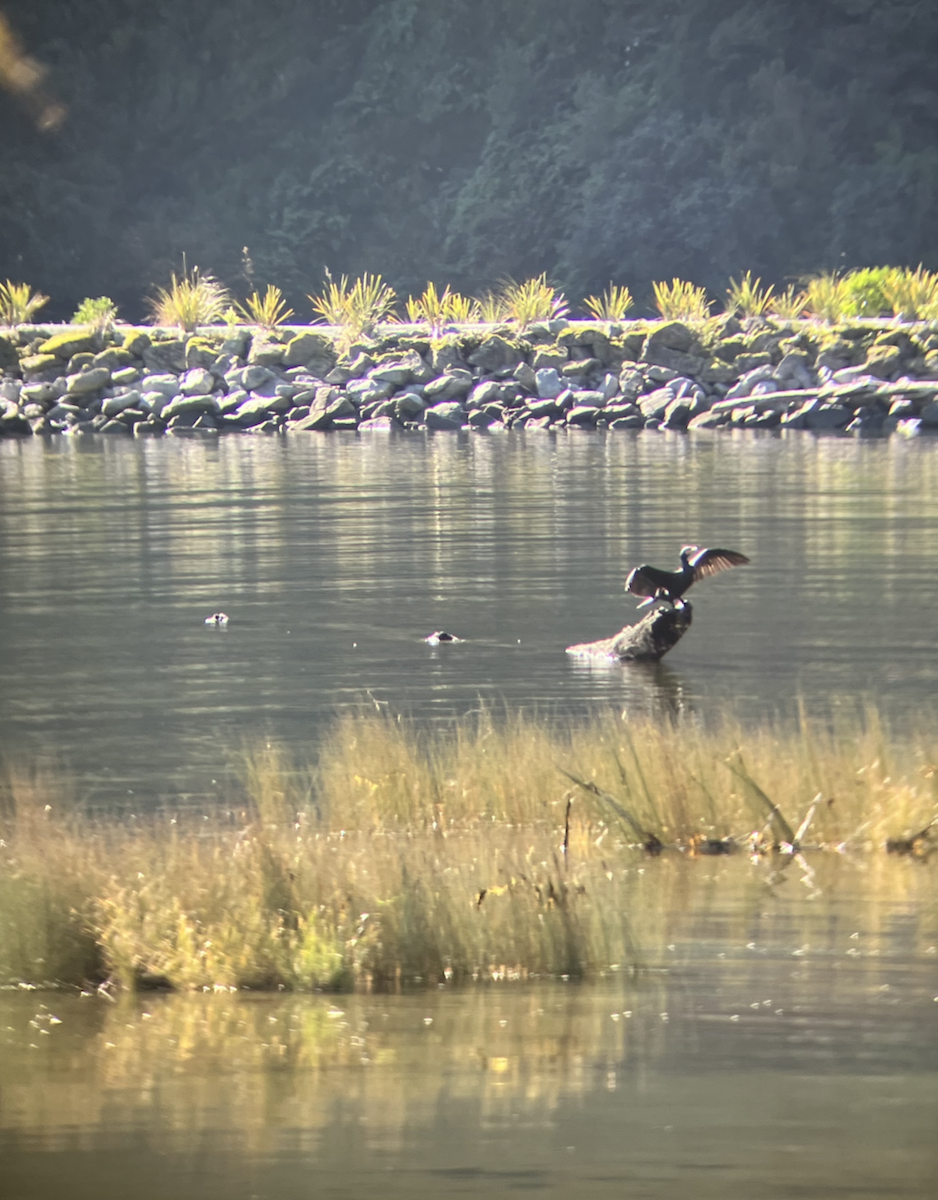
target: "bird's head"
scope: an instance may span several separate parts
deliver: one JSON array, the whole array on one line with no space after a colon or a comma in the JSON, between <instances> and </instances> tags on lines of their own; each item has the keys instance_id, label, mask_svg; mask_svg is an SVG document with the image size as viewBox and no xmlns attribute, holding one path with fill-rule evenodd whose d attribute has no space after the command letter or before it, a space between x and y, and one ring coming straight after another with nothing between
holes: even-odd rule
<instances>
[{"instance_id":1,"label":"bird's head","mask_svg":"<svg viewBox=\"0 0 938 1200\"><path fill-rule=\"evenodd\" d=\"M687 567L689 558L699 550L698 545L683 545L680 552L680 557L683 565Z\"/></svg>"}]
</instances>

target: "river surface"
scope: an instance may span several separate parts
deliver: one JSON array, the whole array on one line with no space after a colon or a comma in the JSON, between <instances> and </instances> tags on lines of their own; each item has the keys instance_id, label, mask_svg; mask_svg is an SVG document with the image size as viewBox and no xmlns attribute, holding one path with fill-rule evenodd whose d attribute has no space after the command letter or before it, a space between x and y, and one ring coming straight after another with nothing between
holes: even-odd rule
<instances>
[{"instance_id":1,"label":"river surface","mask_svg":"<svg viewBox=\"0 0 938 1200\"><path fill-rule=\"evenodd\" d=\"M223 797L234 753L244 744L271 736L313 753L318 734L344 706L377 703L420 719L445 719L484 704L583 717L595 706L708 715L728 706L747 718L793 713L798 700L819 714L870 698L897 721L931 703L938 689L938 443L743 434L696 436L573 432L563 435L313 435L288 438L230 437L216 441L69 439L0 442L0 752L29 763L43 757L75 783L75 803L146 808L160 801L209 804ZM694 628L658 668L586 664L563 653L567 645L608 636L633 619L636 603L621 590L627 569L644 561L672 567L686 542L741 549L753 562L694 588ZM466 640L432 649L421 639L440 628ZM231 617L227 629L207 627L203 618L221 609Z\"/></svg>"},{"instance_id":2,"label":"river surface","mask_svg":"<svg viewBox=\"0 0 938 1200\"><path fill-rule=\"evenodd\" d=\"M491 984L462 992L443 988L409 995L295 996L254 994L142 995L118 999L37 992L0 993L0 1192L5 1200L95 1200L106 1198L217 1200L422 1200L443 1195L496 1198L532 1193L549 1199L642 1197L651 1200L933 1200L938 1169L938 863L818 855L782 869L744 860L645 860L646 893L634 918L642 971L595 983Z\"/></svg>"}]
</instances>

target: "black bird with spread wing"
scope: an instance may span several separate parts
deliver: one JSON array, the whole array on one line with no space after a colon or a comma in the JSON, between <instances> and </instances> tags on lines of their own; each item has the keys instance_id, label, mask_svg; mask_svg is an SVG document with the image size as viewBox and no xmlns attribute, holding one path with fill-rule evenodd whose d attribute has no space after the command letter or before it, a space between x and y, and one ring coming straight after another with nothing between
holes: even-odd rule
<instances>
[{"instance_id":1,"label":"black bird with spread wing","mask_svg":"<svg viewBox=\"0 0 938 1200\"><path fill-rule=\"evenodd\" d=\"M646 565L632 569L625 583L625 591L646 598L638 607L643 607L658 600L666 601L675 606L684 606L683 596L693 583L732 567L749 563L748 557L736 551L714 548L701 548L694 545L686 545L680 550L681 570L672 572Z\"/></svg>"}]
</instances>

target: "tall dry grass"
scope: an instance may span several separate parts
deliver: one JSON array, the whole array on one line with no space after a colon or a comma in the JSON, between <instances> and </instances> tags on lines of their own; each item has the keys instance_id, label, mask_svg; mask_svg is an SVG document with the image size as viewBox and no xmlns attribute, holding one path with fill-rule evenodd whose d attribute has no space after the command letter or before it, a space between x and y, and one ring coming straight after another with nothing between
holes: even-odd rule
<instances>
[{"instance_id":1,"label":"tall dry grass","mask_svg":"<svg viewBox=\"0 0 938 1200\"><path fill-rule=\"evenodd\" d=\"M633 965L656 920L655 906L634 904L635 869L649 848L691 855L738 848L758 855L816 847L848 852L881 851L888 840L921 837L908 848L927 854L938 814L938 738L926 727L897 739L871 710L837 726L802 721L800 728L744 730L728 720L716 729L603 716L559 731L517 715L497 723L488 713L443 732L422 732L373 713L340 719L307 769L273 744L243 756L243 794L230 810L209 815L160 815L144 821L80 821L58 795L57 781L8 771L3 791L0 890L0 981L81 983L110 978L126 986L329 988L501 977L588 976Z\"/></svg>"}]
</instances>

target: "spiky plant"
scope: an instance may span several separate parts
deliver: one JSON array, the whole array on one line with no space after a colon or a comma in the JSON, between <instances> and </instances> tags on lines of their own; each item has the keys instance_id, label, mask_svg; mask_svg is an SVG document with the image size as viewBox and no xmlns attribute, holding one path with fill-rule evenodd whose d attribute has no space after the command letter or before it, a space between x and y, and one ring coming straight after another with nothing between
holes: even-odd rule
<instances>
[{"instance_id":1,"label":"spiky plant","mask_svg":"<svg viewBox=\"0 0 938 1200\"><path fill-rule=\"evenodd\" d=\"M71 318L71 324L91 327L95 332L103 334L110 331L118 312L117 305L108 297L85 298L81 303Z\"/></svg>"},{"instance_id":2,"label":"spiky plant","mask_svg":"<svg viewBox=\"0 0 938 1200\"><path fill-rule=\"evenodd\" d=\"M938 273L928 271L920 264L914 271L908 268L899 268L892 271L889 278L883 283L883 293L895 316L903 320L938 320Z\"/></svg>"},{"instance_id":3,"label":"spiky plant","mask_svg":"<svg viewBox=\"0 0 938 1200\"><path fill-rule=\"evenodd\" d=\"M322 322L343 328L343 339L349 341L374 327L378 322L392 318L397 297L393 288L384 282L381 276L366 273L350 284L348 277L344 274L337 283L327 271L327 282L322 292L315 296L308 296L314 312Z\"/></svg>"},{"instance_id":4,"label":"spiky plant","mask_svg":"<svg viewBox=\"0 0 938 1200\"><path fill-rule=\"evenodd\" d=\"M276 286L268 285L263 297L256 290L241 304L236 305L236 311L248 323L265 330L271 330L285 323L295 312L287 307L281 290Z\"/></svg>"},{"instance_id":5,"label":"spiky plant","mask_svg":"<svg viewBox=\"0 0 938 1200\"><path fill-rule=\"evenodd\" d=\"M444 326L451 323L470 322L473 318L476 306L473 299L451 291L447 284L442 293L438 292L435 285L431 280L420 297L409 297L406 304L407 319L414 324L427 325L434 336L438 335Z\"/></svg>"},{"instance_id":6,"label":"spiky plant","mask_svg":"<svg viewBox=\"0 0 938 1200\"><path fill-rule=\"evenodd\" d=\"M844 316L848 293L844 285L844 279L833 272L811 277L807 282L805 290L806 309L812 316L830 323L836 323Z\"/></svg>"},{"instance_id":7,"label":"spiky plant","mask_svg":"<svg viewBox=\"0 0 938 1200\"><path fill-rule=\"evenodd\" d=\"M739 281L731 278L726 293L726 310L730 313L736 313L744 317L756 317L764 315L771 305L774 289L771 284L763 289L760 276L753 279L752 271L748 270Z\"/></svg>"},{"instance_id":8,"label":"spiky plant","mask_svg":"<svg viewBox=\"0 0 938 1200\"><path fill-rule=\"evenodd\" d=\"M794 320L802 316L807 304L807 297L804 291L799 290L793 285L789 285L784 292L773 294L768 310L774 315L784 320Z\"/></svg>"},{"instance_id":9,"label":"spiky plant","mask_svg":"<svg viewBox=\"0 0 938 1200\"><path fill-rule=\"evenodd\" d=\"M40 293L33 293L28 284L22 283L17 284L8 279L0 284L0 323L11 327L27 323L35 312L46 304L50 298Z\"/></svg>"},{"instance_id":10,"label":"spiky plant","mask_svg":"<svg viewBox=\"0 0 938 1200\"><path fill-rule=\"evenodd\" d=\"M656 306L662 318L666 320L679 320L702 321L708 317L711 304L706 298L706 289L675 277L670 284L666 282L654 282L652 286Z\"/></svg>"},{"instance_id":11,"label":"spiky plant","mask_svg":"<svg viewBox=\"0 0 938 1200\"><path fill-rule=\"evenodd\" d=\"M197 266L190 271L184 271L181 277L172 272L170 287L158 288L155 297L148 300L154 324L178 327L186 332L192 332L200 325L216 324L231 303L231 298L227 288L210 274L202 274Z\"/></svg>"},{"instance_id":12,"label":"spiky plant","mask_svg":"<svg viewBox=\"0 0 938 1200\"><path fill-rule=\"evenodd\" d=\"M501 293L494 291L489 291L474 301L474 312L476 320L484 324L500 324L508 319L508 312L505 298Z\"/></svg>"},{"instance_id":13,"label":"spiky plant","mask_svg":"<svg viewBox=\"0 0 938 1200\"><path fill-rule=\"evenodd\" d=\"M504 302L506 319L516 323L522 331L534 323L564 318L569 311L564 295L546 280L546 272L538 276L519 283L509 279L503 283L501 291Z\"/></svg>"},{"instance_id":14,"label":"spiky plant","mask_svg":"<svg viewBox=\"0 0 938 1200\"><path fill-rule=\"evenodd\" d=\"M584 306L587 310L596 320L607 321L620 321L624 319L629 309L633 307L634 302L631 292L627 286L616 285L610 282L607 288L600 296L590 295L584 299Z\"/></svg>"}]
</instances>

